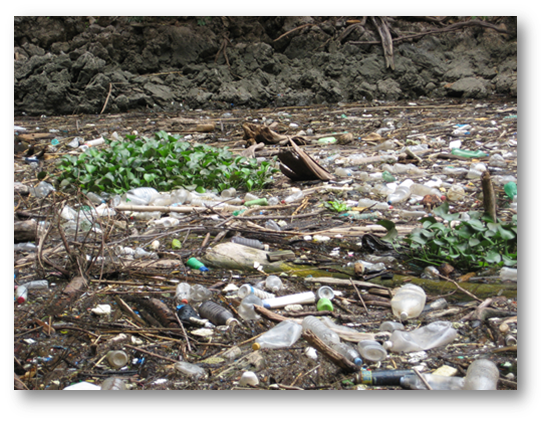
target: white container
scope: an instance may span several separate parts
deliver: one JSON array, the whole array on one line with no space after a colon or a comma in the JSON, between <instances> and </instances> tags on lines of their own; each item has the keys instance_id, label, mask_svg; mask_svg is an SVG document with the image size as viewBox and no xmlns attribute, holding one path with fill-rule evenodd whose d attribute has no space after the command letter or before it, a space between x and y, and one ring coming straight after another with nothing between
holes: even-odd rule
<instances>
[{"instance_id":1,"label":"white container","mask_svg":"<svg viewBox=\"0 0 544 422\"><path fill-rule=\"evenodd\" d=\"M330 346L334 344L340 343L340 338L338 334L331 329L320 320L313 316L308 316L303 319L302 325L303 329L307 329L311 331L319 338L325 343Z\"/></svg>"},{"instance_id":2,"label":"white container","mask_svg":"<svg viewBox=\"0 0 544 422\"><path fill-rule=\"evenodd\" d=\"M243 284L239 289L237 293L238 297L242 299L251 294L253 294L259 298L262 299L268 299L273 298L276 296L274 294L266 292L262 290L255 288L249 284Z\"/></svg>"},{"instance_id":3,"label":"white container","mask_svg":"<svg viewBox=\"0 0 544 422\"><path fill-rule=\"evenodd\" d=\"M394 352L418 352L446 345L453 341L457 335L457 331L451 327L451 322L445 321L437 321L409 332L397 330L393 332L389 340L384 343L384 347Z\"/></svg>"},{"instance_id":4,"label":"white container","mask_svg":"<svg viewBox=\"0 0 544 422\"><path fill-rule=\"evenodd\" d=\"M123 351L119 350L112 350L114 351L110 351L106 354L106 358L112 368L118 369L124 367L128 362L128 358L127 354Z\"/></svg>"},{"instance_id":5,"label":"white container","mask_svg":"<svg viewBox=\"0 0 544 422\"><path fill-rule=\"evenodd\" d=\"M259 381L257 376L254 372L250 371L245 371L242 375L239 382L239 386L257 386L259 385Z\"/></svg>"},{"instance_id":6,"label":"white container","mask_svg":"<svg viewBox=\"0 0 544 422\"><path fill-rule=\"evenodd\" d=\"M424 290L420 287L411 283L408 283L400 288L394 295L391 301L392 310L394 315L403 321L409 319L418 317L422 311L425 305L426 297Z\"/></svg>"},{"instance_id":7,"label":"white container","mask_svg":"<svg viewBox=\"0 0 544 422\"><path fill-rule=\"evenodd\" d=\"M293 321L285 320L278 324L274 327L257 338L252 347L254 351L263 348L272 349L287 348L292 346L300 337L303 329L301 325Z\"/></svg>"},{"instance_id":8,"label":"white container","mask_svg":"<svg viewBox=\"0 0 544 422\"><path fill-rule=\"evenodd\" d=\"M494 363L486 359L477 359L468 367L465 382L464 390L496 390L499 377L499 371Z\"/></svg>"},{"instance_id":9,"label":"white container","mask_svg":"<svg viewBox=\"0 0 544 422\"><path fill-rule=\"evenodd\" d=\"M272 309L284 307L288 305L297 304L314 304L316 300L316 296L313 292L309 291L290 295L277 297L273 298L263 299L263 306L268 309Z\"/></svg>"}]
</instances>

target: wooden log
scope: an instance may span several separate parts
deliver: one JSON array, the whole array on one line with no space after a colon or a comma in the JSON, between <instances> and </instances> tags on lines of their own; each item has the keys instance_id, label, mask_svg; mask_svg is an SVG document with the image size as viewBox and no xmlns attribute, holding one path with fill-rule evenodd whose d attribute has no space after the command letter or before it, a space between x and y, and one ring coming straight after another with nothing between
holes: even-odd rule
<instances>
[{"instance_id":1,"label":"wooden log","mask_svg":"<svg viewBox=\"0 0 544 422\"><path fill-rule=\"evenodd\" d=\"M17 243L31 241L35 241L37 237L37 222L34 220L26 220L28 221L14 222L14 243Z\"/></svg>"},{"instance_id":2,"label":"wooden log","mask_svg":"<svg viewBox=\"0 0 544 422\"><path fill-rule=\"evenodd\" d=\"M303 330L302 337L311 345L316 349L320 351L327 359L344 370L350 372L356 372L360 369L358 366L351 362L342 355L327 345L312 332L309 330Z\"/></svg>"},{"instance_id":3,"label":"wooden log","mask_svg":"<svg viewBox=\"0 0 544 422\"><path fill-rule=\"evenodd\" d=\"M481 178L483 197L483 201L484 209L485 213L489 215L493 220L496 224L497 217L496 216L496 201L495 192L492 183L489 171L484 171Z\"/></svg>"}]
</instances>

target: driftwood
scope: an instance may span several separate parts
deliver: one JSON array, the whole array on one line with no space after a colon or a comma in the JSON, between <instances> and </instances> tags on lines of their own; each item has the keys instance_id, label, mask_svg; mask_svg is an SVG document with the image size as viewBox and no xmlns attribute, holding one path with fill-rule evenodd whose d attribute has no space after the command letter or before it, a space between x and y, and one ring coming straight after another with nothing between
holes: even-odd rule
<instances>
[{"instance_id":1,"label":"driftwood","mask_svg":"<svg viewBox=\"0 0 544 422\"><path fill-rule=\"evenodd\" d=\"M34 220L26 220L28 221L14 222L14 243L17 243L31 241L35 241L37 238L37 222Z\"/></svg>"},{"instance_id":2,"label":"driftwood","mask_svg":"<svg viewBox=\"0 0 544 422\"><path fill-rule=\"evenodd\" d=\"M311 345L316 349L322 353L327 359L344 370L350 372L356 372L360 369L358 366L351 362L342 355L327 345L312 332L309 330L303 330L302 337Z\"/></svg>"},{"instance_id":3,"label":"driftwood","mask_svg":"<svg viewBox=\"0 0 544 422\"><path fill-rule=\"evenodd\" d=\"M45 315L57 315L61 313L69 306L73 303L84 293L87 288L88 284L86 279L82 277L74 277L71 281L65 288L58 299L51 304L46 310Z\"/></svg>"},{"instance_id":4,"label":"driftwood","mask_svg":"<svg viewBox=\"0 0 544 422\"><path fill-rule=\"evenodd\" d=\"M294 181L319 180L327 181L334 179L334 176L322 167L309 156L291 140L290 141L293 150L289 149L282 151L278 154L278 158L280 161L280 169L282 173Z\"/></svg>"},{"instance_id":5,"label":"driftwood","mask_svg":"<svg viewBox=\"0 0 544 422\"><path fill-rule=\"evenodd\" d=\"M287 136L283 136L273 131L269 127L250 123L243 123L242 128L244 132L243 139L246 140L248 145L252 145L258 143L262 143L270 145L274 145L287 142L289 138Z\"/></svg>"}]
</instances>

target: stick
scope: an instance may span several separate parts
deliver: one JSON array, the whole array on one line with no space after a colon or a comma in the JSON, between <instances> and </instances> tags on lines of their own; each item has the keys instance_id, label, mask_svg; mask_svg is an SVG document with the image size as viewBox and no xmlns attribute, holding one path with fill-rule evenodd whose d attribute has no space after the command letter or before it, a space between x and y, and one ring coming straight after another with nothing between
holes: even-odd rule
<instances>
[{"instance_id":1,"label":"stick","mask_svg":"<svg viewBox=\"0 0 544 422\"><path fill-rule=\"evenodd\" d=\"M98 114L102 114L104 111L106 107L110 97L112 89L112 83L110 83L109 86L109 91L106 98L105 103L100 113Z\"/></svg>"},{"instance_id":2,"label":"stick","mask_svg":"<svg viewBox=\"0 0 544 422\"><path fill-rule=\"evenodd\" d=\"M171 362L176 363L178 363L178 361L170 358L153 353L137 347L132 346L125 344L124 347L127 347L138 351L142 353L147 354L154 357Z\"/></svg>"},{"instance_id":3,"label":"stick","mask_svg":"<svg viewBox=\"0 0 544 422\"><path fill-rule=\"evenodd\" d=\"M454 284L458 290L459 290L471 297L480 302L484 302L476 296L474 295L470 292L462 288L458 283L451 279L447 277L440 274L438 274L440 278L442 278Z\"/></svg>"},{"instance_id":4,"label":"stick","mask_svg":"<svg viewBox=\"0 0 544 422\"><path fill-rule=\"evenodd\" d=\"M189 352L191 352L191 348L188 336L187 335L182 322L176 312L174 314L181 328L187 344L187 348Z\"/></svg>"},{"instance_id":5,"label":"stick","mask_svg":"<svg viewBox=\"0 0 544 422\"><path fill-rule=\"evenodd\" d=\"M427 388L429 390L433 390L432 388L427 381L420 372L416 368L412 368L413 370Z\"/></svg>"},{"instance_id":6,"label":"stick","mask_svg":"<svg viewBox=\"0 0 544 422\"><path fill-rule=\"evenodd\" d=\"M365 303L359 291L355 285L351 277L350 276L350 281L353 287L357 293L358 296L361 302L362 303L366 313L368 314L369 313Z\"/></svg>"},{"instance_id":7,"label":"stick","mask_svg":"<svg viewBox=\"0 0 544 422\"><path fill-rule=\"evenodd\" d=\"M272 41L275 42L279 40L290 33L291 33L302 28L309 26L314 25L313 23L308 23L295 28L285 33L276 39Z\"/></svg>"}]
</instances>

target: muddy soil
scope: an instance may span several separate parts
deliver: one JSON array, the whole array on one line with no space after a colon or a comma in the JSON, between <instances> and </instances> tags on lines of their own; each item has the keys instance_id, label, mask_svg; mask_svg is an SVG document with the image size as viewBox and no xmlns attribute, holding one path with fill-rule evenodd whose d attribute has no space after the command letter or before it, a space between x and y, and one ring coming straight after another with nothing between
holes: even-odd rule
<instances>
[{"instance_id":1,"label":"muddy soil","mask_svg":"<svg viewBox=\"0 0 544 422\"><path fill-rule=\"evenodd\" d=\"M14 105L16 115L58 115L108 113L145 110L179 112L194 109L222 109L320 105L362 101L431 98L488 98L494 96L517 97L517 22L515 17L486 17L483 21L466 17L421 18L327 17L44 17L15 17ZM392 47L386 57L379 30L380 25L385 25L392 38Z\"/></svg>"},{"instance_id":2,"label":"muddy soil","mask_svg":"<svg viewBox=\"0 0 544 422\"><path fill-rule=\"evenodd\" d=\"M85 381L98 386L111 376L123 379L131 390L279 389L330 390L359 389L397 389L401 387L361 385L356 378L356 371L340 367L319 350L316 358L307 354L308 341L302 338L287 349L253 351L254 339L286 317L299 320L309 314L327 316L362 333L377 334L382 321L395 320L389 303L393 289L409 281L424 286L429 304L442 297L449 303L443 310L428 310L405 324L408 331L437 320L450 321L459 333L453 343L421 353L390 353L380 364L364 361L367 370L416 368L427 373L447 364L463 377L469 364L478 357L492 360L501 372L498 389L517 389L517 321L516 282L499 280L497 270L477 271L461 280L467 273L455 267L448 277L472 292L469 296L444 279L421 279L425 265L407 261L392 251L366 249L361 236L371 234L379 238L385 231L372 220L357 220L326 209L323 204L328 201L355 201L367 197L382 201L385 197L356 188L368 182L363 173L381 172L386 163L350 165L347 158L356 152L378 157L377 145L391 140L389 155L397 156L397 163L414 164L427 175L396 174L397 180L441 181L444 194L451 183L463 185L466 195L452 203L452 211L482 210L480 181L444 174L445 166L467 167L477 162L488 164L492 154L505 156L507 167L489 169L493 176L517 176L517 102L451 99L347 104L343 106L286 107L273 109L186 111L184 119L214 124L212 132L195 132L194 125L180 125L179 114L148 112L118 114L15 118L15 125L25 128L16 135L15 181L21 183L14 196L16 222L42 221L51 231L41 234L41 252L15 252L16 285L39 279L48 279L49 288L29 291L26 302L14 306L14 346L16 389L62 389ZM101 221L102 232L63 238L57 226L58 214L66 203L76 209L85 204L83 196L58 190L39 200L24 189L38 185L38 173L47 171L46 181L54 178L56 160L63 155L79 151L67 145L78 136L86 140L135 133L151 137L159 129L181 134L192 142L227 147L242 153L246 146L241 125L245 122L270 125L278 133L291 136L304 135L310 142L302 148L333 175L340 167L353 171L353 176L337 176L330 182L293 182L280 172L274 176L274 183L256 196L285 199L293 186L309 192L303 202L256 207L236 218L231 212L195 211L179 216L179 226L161 229L121 211ZM203 259L213 246L229 241L234 234L268 243L270 251L292 250L291 265L304 267L306 272L277 271L284 285L281 295L315 290L328 283L336 292L333 311L317 311L315 304L302 305L302 310L273 310L254 321L244 321L238 314L239 296L227 287L262 281L267 276L251 267L240 270L211 266L205 273L185 266L189 256ZM212 300L230 310L241 323L229 329L220 325L208 331L177 322L175 290L178 281L206 286L213 293ZM403 212L423 209L418 200L379 210L380 217L395 221L400 232L408 233L419 222ZM155 259L137 259L119 255L119 246L150 250L154 241L159 243ZM463 149L485 151L488 155L475 161L451 156L449 143L461 140ZM206 371L206 378L192 379L173 368L181 360L197 364ZM500 184L496 183L498 218L509 218L515 213ZM312 141L343 132L352 133L353 140L345 144L316 145ZM127 365L114 369L105 358L108 350L121 349L128 355ZM354 272L355 261L382 262L386 270L362 274ZM238 385L244 371L255 371L259 381L256 387ZM404 147L428 144L428 151L418 159L406 154ZM279 147L267 146L255 154L273 162ZM280 232L269 231L264 224L270 219L282 224ZM103 304L111 305L111 312L101 315L92 310ZM89 273L85 284L74 285L82 270ZM37 165L27 161L31 147L39 157ZM462 135L452 134L458 125L471 125ZM484 299L489 299L484 312L473 313ZM379 287L362 287L351 283L372 282ZM172 249L172 239L181 241L181 249ZM328 236L328 240L316 243L316 236Z\"/></svg>"}]
</instances>

